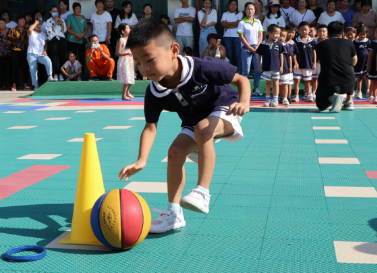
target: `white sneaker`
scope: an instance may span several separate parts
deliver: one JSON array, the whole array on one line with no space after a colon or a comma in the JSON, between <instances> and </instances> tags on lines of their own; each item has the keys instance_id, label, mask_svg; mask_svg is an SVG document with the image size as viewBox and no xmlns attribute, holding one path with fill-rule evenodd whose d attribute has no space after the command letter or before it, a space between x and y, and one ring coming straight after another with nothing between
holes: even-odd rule
<instances>
[{"instance_id":1,"label":"white sneaker","mask_svg":"<svg viewBox=\"0 0 377 273\"><path fill-rule=\"evenodd\" d=\"M299 102L299 96L294 96L291 100L291 102Z\"/></svg>"},{"instance_id":2,"label":"white sneaker","mask_svg":"<svg viewBox=\"0 0 377 273\"><path fill-rule=\"evenodd\" d=\"M287 98L284 98L282 102L282 105L289 105L289 102Z\"/></svg>"},{"instance_id":3,"label":"white sneaker","mask_svg":"<svg viewBox=\"0 0 377 273\"><path fill-rule=\"evenodd\" d=\"M357 100L358 99L362 99L363 98L362 93L362 91L358 91L356 95Z\"/></svg>"},{"instance_id":4,"label":"white sneaker","mask_svg":"<svg viewBox=\"0 0 377 273\"><path fill-rule=\"evenodd\" d=\"M304 90L304 94L302 98L304 100L308 99L307 98L307 92L308 91Z\"/></svg>"},{"instance_id":5,"label":"white sneaker","mask_svg":"<svg viewBox=\"0 0 377 273\"><path fill-rule=\"evenodd\" d=\"M278 107L279 105L278 100L274 100L276 99L272 100L271 105L269 106L274 107Z\"/></svg>"},{"instance_id":6,"label":"white sneaker","mask_svg":"<svg viewBox=\"0 0 377 273\"><path fill-rule=\"evenodd\" d=\"M373 102L374 96L369 96L367 99L368 102Z\"/></svg>"},{"instance_id":7,"label":"white sneaker","mask_svg":"<svg viewBox=\"0 0 377 273\"><path fill-rule=\"evenodd\" d=\"M160 215L156 219L152 221L149 233L163 233L173 229L184 227L186 223L184 219L182 208L179 215L176 215L173 211L169 210L161 210L156 208L152 208L154 212L160 213Z\"/></svg>"},{"instance_id":8,"label":"white sneaker","mask_svg":"<svg viewBox=\"0 0 377 273\"><path fill-rule=\"evenodd\" d=\"M51 75L49 76L48 77L47 81L50 82L54 82L55 80Z\"/></svg>"},{"instance_id":9,"label":"white sneaker","mask_svg":"<svg viewBox=\"0 0 377 273\"><path fill-rule=\"evenodd\" d=\"M312 95L308 95L306 99L307 102L313 102L313 96Z\"/></svg>"},{"instance_id":10,"label":"white sneaker","mask_svg":"<svg viewBox=\"0 0 377 273\"><path fill-rule=\"evenodd\" d=\"M342 110L353 111L354 109L354 105L353 101L348 101L347 103L346 101L341 109Z\"/></svg>"},{"instance_id":11,"label":"white sneaker","mask_svg":"<svg viewBox=\"0 0 377 273\"><path fill-rule=\"evenodd\" d=\"M58 76L56 74L53 79L55 80L53 81L58 81Z\"/></svg>"},{"instance_id":12,"label":"white sneaker","mask_svg":"<svg viewBox=\"0 0 377 273\"><path fill-rule=\"evenodd\" d=\"M193 151L189 156L188 154L188 157L189 159L196 163L198 163L198 150Z\"/></svg>"},{"instance_id":13,"label":"white sneaker","mask_svg":"<svg viewBox=\"0 0 377 273\"><path fill-rule=\"evenodd\" d=\"M341 109L343 100L343 95L342 95L335 93L334 93L333 97L331 103L332 101L332 108L328 111L331 113L339 113Z\"/></svg>"},{"instance_id":14,"label":"white sneaker","mask_svg":"<svg viewBox=\"0 0 377 273\"><path fill-rule=\"evenodd\" d=\"M316 99L316 92L314 92L312 93L313 101L317 100Z\"/></svg>"},{"instance_id":15,"label":"white sneaker","mask_svg":"<svg viewBox=\"0 0 377 273\"><path fill-rule=\"evenodd\" d=\"M354 98L355 96L355 92L354 90L352 95L353 95Z\"/></svg>"},{"instance_id":16,"label":"white sneaker","mask_svg":"<svg viewBox=\"0 0 377 273\"><path fill-rule=\"evenodd\" d=\"M271 101L270 100L266 100L266 101L263 106L264 107L270 107Z\"/></svg>"},{"instance_id":17,"label":"white sneaker","mask_svg":"<svg viewBox=\"0 0 377 273\"><path fill-rule=\"evenodd\" d=\"M190 210L197 212L205 213L209 214L209 204L211 195L207 194L202 191L198 189L193 189L190 193L181 199L180 203L181 207Z\"/></svg>"},{"instance_id":18,"label":"white sneaker","mask_svg":"<svg viewBox=\"0 0 377 273\"><path fill-rule=\"evenodd\" d=\"M370 93L368 89L366 92L366 98L368 98Z\"/></svg>"},{"instance_id":19,"label":"white sneaker","mask_svg":"<svg viewBox=\"0 0 377 273\"><path fill-rule=\"evenodd\" d=\"M59 77L59 81L64 81L64 78L60 73Z\"/></svg>"},{"instance_id":20,"label":"white sneaker","mask_svg":"<svg viewBox=\"0 0 377 273\"><path fill-rule=\"evenodd\" d=\"M258 88L257 88L253 90L252 95L253 96L263 96L263 95Z\"/></svg>"}]
</instances>

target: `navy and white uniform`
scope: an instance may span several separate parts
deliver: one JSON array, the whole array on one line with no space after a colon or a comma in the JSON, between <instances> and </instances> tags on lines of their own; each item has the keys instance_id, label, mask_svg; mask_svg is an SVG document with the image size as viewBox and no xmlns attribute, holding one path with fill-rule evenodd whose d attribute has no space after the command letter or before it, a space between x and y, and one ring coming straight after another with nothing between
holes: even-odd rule
<instances>
[{"instance_id":1,"label":"navy and white uniform","mask_svg":"<svg viewBox=\"0 0 377 273\"><path fill-rule=\"evenodd\" d=\"M151 82L146 91L144 109L145 118L147 123L157 123L161 113L164 110L177 113L182 121L181 125L182 129L181 133L188 135L195 140L194 130L197 123L209 116L216 116L228 121L231 123L234 129L234 134L224 139L230 142L234 142L243 138L243 133L240 124L242 117L230 115L226 116L229 106L234 103L239 101L239 93L229 85L236 73L237 67L229 64L221 60L211 57L206 57L202 59L193 57L183 57L179 55L179 60L182 64L182 68L181 80L177 87L173 89L169 89L162 86L157 82Z\"/></svg>"},{"instance_id":2,"label":"navy and white uniform","mask_svg":"<svg viewBox=\"0 0 377 273\"><path fill-rule=\"evenodd\" d=\"M284 84L289 84L289 85L293 84L293 73L289 73L289 57L293 58L293 54L288 44L284 42L282 45L283 45L283 62L284 60L283 68L283 72L280 76L279 84L281 85Z\"/></svg>"},{"instance_id":3,"label":"navy and white uniform","mask_svg":"<svg viewBox=\"0 0 377 273\"><path fill-rule=\"evenodd\" d=\"M312 79L312 68L314 64L314 57L313 52L315 49L316 44L315 44L314 40L310 37L307 38L309 39L305 42L304 43L301 39L301 35L295 39L295 41L297 49L297 61L299 66L298 70L294 71L294 77L295 79L299 79L303 78L304 81L311 81Z\"/></svg>"},{"instance_id":4,"label":"navy and white uniform","mask_svg":"<svg viewBox=\"0 0 377 273\"><path fill-rule=\"evenodd\" d=\"M256 52L257 54L262 56L263 58L262 66L264 71L262 74L261 78L270 81L273 79L280 79L280 67L281 65L280 60L280 56L283 52L283 46L279 41L275 41L270 45L265 41L263 41L259 46Z\"/></svg>"},{"instance_id":5,"label":"navy and white uniform","mask_svg":"<svg viewBox=\"0 0 377 273\"><path fill-rule=\"evenodd\" d=\"M375 80L377 79L376 61L377 53L377 40L373 40L371 43L369 48L368 49L369 51L373 51L373 53L371 65L371 69L369 73L368 74L368 79Z\"/></svg>"},{"instance_id":6,"label":"navy and white uniform","mask_svg":"<svg viewBox=\"0 0 377 273\"><path fill-rule=\"evenodd\" d=\"M371 41L367 38L366 38L362 41L361 42L358 38L353 41L357 54L357 56L358 60L355 66L354 65L355 76L364 75L368 72L366 70L367 68L368 54L371 43Z\"/></svg>"}]
</instances>

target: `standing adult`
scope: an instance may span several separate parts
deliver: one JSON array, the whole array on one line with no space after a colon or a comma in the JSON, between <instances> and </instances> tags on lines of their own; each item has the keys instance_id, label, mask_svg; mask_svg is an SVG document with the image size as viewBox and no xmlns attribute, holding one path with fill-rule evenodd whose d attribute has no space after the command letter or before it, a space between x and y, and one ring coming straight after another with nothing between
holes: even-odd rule
<instances>
[{"instance_id":1,"label":"standing adult","mask_svg":"<svg viewBox=\"0 0 377 273\"><path fill-rule=\"evenodd\" d=\"M345 21L344 26L345 30L349 25L350 27L352 25L352 21L355 14L355 11L349 8L349 4L350 4L349 0L342 0L342 5L340 10L339 8L339 11L342 15Z\"/></svg>"},{"instance_id":2,"label":"standing adult","mask_svg":"<svg viewBox=\"0 0 377 273\"><path fill-rule=\"evenodd\" d=\"M35 21L30 27L27 31L29 39L29 42L27 52L27 59L29 66L31 76L32 84L35 90L39 88L38 77L38 63L44 64L48 77L48 81L54 81L52 77L52 66L50 58L47 55L47 51L48 43L46 42L47 38L46 33L41 31L42 24L43 22L39 20L35 20Z\"/></svg>"},{"instance_id":3,"label":"standing adult","mask_svg":"<svg viewBox=\"0 0 377 273\"><path fill-rule=\"evenodd\" d=\"M68 0L59 0L60 15L59 13L61 20L62 18L65 22L66 21L68 16L73 14L73 12L68 10L68 4L69 6Z\"/></svg>"},{"instance_id":4,"label":"standing adult","mask_svg":"<svg viewBox=\"0 0 377 273\"><path fill-rule=\"evenodd\" d=\"M8 35L8 44L11 50L12 74L12 80L13 86L11 91L17 91L17 82L20 77L19 73L19 69L21 66L22 73L22 77L24 84L24 90L30 90L26 83L28 76L28 66L26 58L26 54L28 45L28 41L27 30L24 26L26 21L24 16L17 16L17 23L19 25L11 29Z\"/></svg>"},{"instance_id":5,"label":"standing adult","mask_svg":"<svg viewBox=\"0 0 377 273\"><path fill-rule=\"evenodd\" d=\"M328 33L330 38L319 43L316 47L317 56L318 60L321 65L321 72L319 75L319 82L318 89L316 93L316 104L320 111L324 111L328 107L332 105L330 112L335 113L340 112L343 100L343 94L347 94L347 99L342 109L345 110L353 110L353 97L352 99L355 79L354 70L353 66L357 63L357 59L356 50L353 43L346 39L340 39L344 37L344 31L343 24L339 22L331 22L328 26Z\"/></svg>"},{"instance_id":6,"label":"standing adult","mask_svg":"<svg viewBox=\"0 0 377 273\"><path fill-rule=\"evenodd\" d=\"M257 19L253 17L255 10L255 4L248 2L245 5L243 14L244 18L239 23L237 31L242 44L241 47L242 71L242 76L248 77L250 72L250 68L251 62L253 62L254 72L254 87L252 95L257 96L262 96L262 95L258 88L261 74L258 67L258 54L255 52L261 43L263 38L263 28L261 22Z\"/></svg>"},{"instance_id":7,"label":"standing adult","mask_svg":"<svg viewBox=\"0 0 377 273\"><path fill-rule=\"evenodd\" d=\"M111 40L112 24L112 19L111 14L104 10L104 0L96 0L95 3L96 9L97 7L97 12L93 13L91 16L92 31L91 32L98 37L99 43L108 45L109 44Z\"/></svg>"},{"instance_id":8,"label":"standing adult","mask_svg":"<svg viewBox=\"0 0 377 273\"><path fill-rule=\"evenodd\" d=\"M373 31L377 23L377 15L375 12L371 11L371 1L369 0L362 0L361 5L362 7L362 11L355 14L352 21L352 26L356 29L359 23L363 23L367 27L369 31L368 32L367 38L372 41L375 39L374 35L374 31Z\"/></svg>"},{"instance_id":9,"label":"standing adult","mask_svg":"<svg viewBox=\"0 0 377 273\"><path fill-rule=\"evenodd\" d=\"M298 0L298 9L292 12L292 13L290 17L290 23L294 25L295 25L296 29L298 29L298 25L302 22L304 21L310 24L314 24L316 23L316 19L315 15L312 10L308 9L307 8L307 0Z\"/></svg>"},{"instance_id":10,"label":"standing adult","mask_svg":"<svg viewBox=\"0 0 377 273\"><path fill-rule=\"evenodd\" d=\"M112 20L112 29L111 33L112 33L110 40L109 51L110 49L110 55L114 58L116 54L115 55L116 51L117 40L118 35L116 30L115 29L115 23L117 18L120 14L120 10L116 8L114 8L114 0L106 0L106 11L110 13Z\"/></svg>"},{"instance_id":11,"label":"standing adult","mask_svg":"<svg viewBox=\"0 0 377 273\"><path fill-rule=\"evenodd\" d=\"M179 45L179 54L182 54L184 48L187 47L194 49L194 39L192 22L195 20L196 12L196 8L188 6L188 0L181 0L182 6L175 9L174 14L174 20L177 25L176 40Z\"/></svg>"},{"instance_id":12,"label":"standing adult","mask_svg":"<svg viewBox=\"0 0 377 273\"><path fill-rule=\"evenodd\" d=\"M337 21L342 23L346 22L340 12L336 11L336 0L328 0L327 2L326 11L322 13L318 21L317 25L328 25L332 22Z\"/></svg>"},{"instance_id":13,"label":"standing adult","mask_svg":"<svg viewBox=\"0 0 377 273\"><path fill-rule=\"evenodd\" d=\"M76 2L72 4L72 9L74 14L68 16L66 23L68 35L67 34L68 47L68 51L73 52L77 56L79 61L82 65L85 64L86 55L85 50L85 39L86 41L85 35L87 34L88 30L86 19L81 13L81 7L80 3Z\"/></svg>"},{"instance_id":14,"label":"standing adult","mask_svg":"<svg viewBox=\"0 0 377 273\"><path fill-rule=\"evenodd\" d=\"M8 37L10 30L6 25L6 21L2 18L0 18L0 87L5 91L9 83L10 72L11 62L11 58L10 56L11 52L8 43Z\"/></svg>"},{"instance_id":15,"label":"standing adult","mask_svg":"<svg viewBox=\"0 0 377 273\"><path fill-rule=\"evenodd\" d=\"M256 0L255 7L255 12L253 17L257 19L262 23L264 22L264 19L266 15L267 14L263 12L264 5L263 7L263 2L262 0L258 0L257 2Z\"/></svg>"},{"instance_id":16,"label":"standing adult","mask_svg":"<svg viewBox=\"0 0 377 273\"><path fill-rule=\"evenodd\" d=\"M198 19L200 27L199 47L199 51L200 57L202 57L206 48L208 45L207 36L210 34L217 34L215 26L217 22L217 11L211 8L212 2L212 0L204 0L203 2L203 6L202 10L198 11Z\"/></svg>"},{"instance_id":17,"label":"standing adult","mask_svg":"<svg viewBox=\"0 0 377 273\"><path fill-rule=\"evenodd\" d=\"M221 23L224 28L223 40L226 51L226 55L230 62L232 64L237 66L237 73L241 73L242 69L241 54L241 43L239 37L237 33L237 28L239 23L242 19L243 16L241 12L238 11L238 5L236 0L230 0L228 3L229 12L224 12L221 19ZM236 62L234 63L232 58L235 54Z\"/></svg>"},{"instance_id":18,"label":"standing adult","mask_svg":"<svg viewBox=\"0 0 377 273\"><path fill-rule=\"evenodd\" d=\"M49 53L52 63L54 78L55 81L64 81L63 75L61 73L60 69L60 65L64 64L66 60L66 51L67 45L64 33L67 31L66 23L63 19L58 17L58 7L53 5L50 9L51 18L47 19L46 27L48 42ZM59 78L57 77L59 73Z\"/></svg>"},{"instance_id":19,"label":"standing adult","mask_svg":"<svg viewBox=\"0 0 377 273\"><path fill-rule=\"evenodd\" d=\"M132 3L129 1L123 1L120 13L121 14L117 16L115 23L115 30L118 31L118 26L121 24L125 24L129 25L131 29L138 21L137 17L136 16L132 11Z\"/></svg>"},{"instance_id":20,"label":"standing adult","mask_svg":"<svg viewBox=\"0 0 377 273\"><path fill-rule=\"evenodd\" d=\"M323 9L322 8L318 6L317 1L318 0L309 0L309 9L314 12L314 16L315 15L317 22L320 16L323 12Z\"/></svg>"},{"instance_id":21,"label":"standing adult","mask_svg":"<svg viewBox=\"0 0 377 273\"><path fill-rule=\"evenodd\" d=\"M281 5L282 5L280 9L282 15L285 21L286 26L288 23L289 25L289 20L291 13L295 10L294 8L290 6L290 0L281 0Z\"/></svg>"},{"instance_id":22,"label":"standing adult","mask_svg":"<svg viewBox=\"0 0 377 273\"><path fill-rule=\"evenodd\" d=\"M268 12L262 25L264 30L266 33L267 35L267 30L269 25L274 24L280 27L285 27L285 22L284 18L281 14L280 8L281 6L279 2L279 0L271 0L267 6Z\"/></svg>"},{"instance_id":23,"label":"standing adult","mask_svg":"<svg viewBox=\"0 0 377 273\"><path fill-rule=\"evenodd\" d=\"M143 10L143 15L138 19L139 21L145 18L153 18L152 13L152 9L153 11L152 5L148 3L146 3L145 5L144 3Z\"/></svg>"},{"instance_id":24,"label":"standing adult","mask_svg":"<svg viewBox=\"0 0 377 273\"><path fill-rule=\"evenodd\" d=\"M35 10L33 14L33 18L35 19L42 20L43 22L42 24L41 31L45 32L47 33L46 29L46 25L47 23L43 21L43 18L42 12L39 10Z\"/></svg>"},{"instance_id":25,"label":"standing adult","mask_svg":"<svg viewBox=\"0 0 377 273\"><path fill-rule=\"evenodd\" d=\"M17 23L11 20L11 17L9 12L7 11L2 11L1 16L5 21L6 23L6 27L11 29L17 26Z\"/></svg>"}]
</instances>

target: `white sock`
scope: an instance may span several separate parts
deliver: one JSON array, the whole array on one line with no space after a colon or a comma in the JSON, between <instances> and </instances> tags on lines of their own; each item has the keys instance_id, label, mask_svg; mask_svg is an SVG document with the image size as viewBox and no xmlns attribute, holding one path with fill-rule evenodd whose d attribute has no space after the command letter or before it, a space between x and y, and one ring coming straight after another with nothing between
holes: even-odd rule
<instances>
[{"instance_id":1,"label":"white sock","mask_svg":"<svg viewBox=\"0 0 377 273\"><path fill-rule=\"evenodd\" d=\"M266 94L266 101L270 101L270 96L267 96Z\"/></svg>"},{"instance_id":2,"label":"white sock","mask_svg":"<svg viewBox=\"0 0 377 273\"><path fill-rule=\"evenodd\" d=\"M273 96L273 100L277 100L276 101L278 100L278 96Z\"/></svg>"},{"instance_id":3,"label":"white sock","mask_svg":"<svg viewBox=\"0 0 377 273\"><path fill-rule=\"evenodd\" d=\"M196 188L197 189L207 194L209 194L209 190L203 187L198 185Z\"/></svg>"},{"instance_id":4,"label":"white sock","mask_svg":"<svg viewBox=\"0 0 377 273\"><path fill-rule=\"evenodd\" d=\"M168 209L169 210L173 211L176 215L179 215L181 211L181 207L180 204L174 203L169 202Z\"/></svg>"}]
</instances>

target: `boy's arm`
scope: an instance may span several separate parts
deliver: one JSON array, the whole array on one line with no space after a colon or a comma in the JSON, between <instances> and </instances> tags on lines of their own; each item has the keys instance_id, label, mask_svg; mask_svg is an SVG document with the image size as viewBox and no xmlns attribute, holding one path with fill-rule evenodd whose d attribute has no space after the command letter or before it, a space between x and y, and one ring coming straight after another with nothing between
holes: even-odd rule
<instances>
[{"instance_id":1,"label":"boy's arm","mask_svg":"<svg viewBox=\"0 0 377 273\"><path fill-rule=\"evenodd\" d=\"M292 56L289 56L288 59L288 73L292 73Z\"/></svg>"},{"instance_id":2,"label":"boy's arm","mask_svg":"<svg viewBox=\"0 0 377 273\"><path fill-rule=\"evenodd\" d=\"M369 50L368 55L367 68L367 72L369 73L371 69L371 64L373 55L373 51L371 50Z\"/></svg>"},{"instance_id":3,"label":"boy's arm","mask_svg":"<svg viewBox=\"0 0 377 273\"><path fill-rule=\"evenodd\" d=\"M294 63L294 68L293 69L294 71L299 69L299 67L297 61L297 55L295 54L293 55Z\"/></svg>"},{"instance_id":4,"label":"boy's arm","mask_svg":"<svg viewBox=\"0 0 377 273\"><path fill-rule=\"evenodd\" d=\"M262 67L261 64L261 56L262 55L258 54L258 67L260 72L263 73L264 72Z\"/></svg>"},{"instance_id":5,"label":"boy's arm","mask_svg":"<svg viewBox=\"0 0 377 273\"><path fill-rule=\"evenodd\" d=\"M283 53L280 53L280 71L279 71L281 75L283 72L284 58ZM259 56L258 57L259 59Z\"/></svg>"},{"instance_id":6,"label":"boy's arm","mask_svg":"<svg viewBox=\"0 0 377 273\"><path fill-rule=\"evenodd\" d=\"M157 123L146 123L145 127L141 135L140 141L139 154L138 160L134 163L125 167L121 170L119 174L120 180L122 180L125 176L125 181L127 181L129 177L135 174L143 169L146 165L147 160L155 139L156 134L157 130Z\"/></svg>"},{"instance_id":7,"label":"boy's arm","mask_svg":"<svg viewBox=\"0 0 377 273\"><path fill-rule=\"evenodd\" d=\"M239 115L241 116L248 112L249 112L250 106L251 89L249 80L247 78L236 73L233 79L230 83L232 85L236 86L238 90L239 94L239 102L233 103L229 108L227 115Z\"/></svg>"},{"instance_id":8,"label":"boy's arm","mask_svg":"<svg viewBox=\"0 0 377 273\"><path fill-rule=\"evenodd\" d=\"M317 60L316 50L313 50L313 55L314 63L312 69L313 70L317 69L316 68L316 64Z\"/></svg>"}]
</instances>

